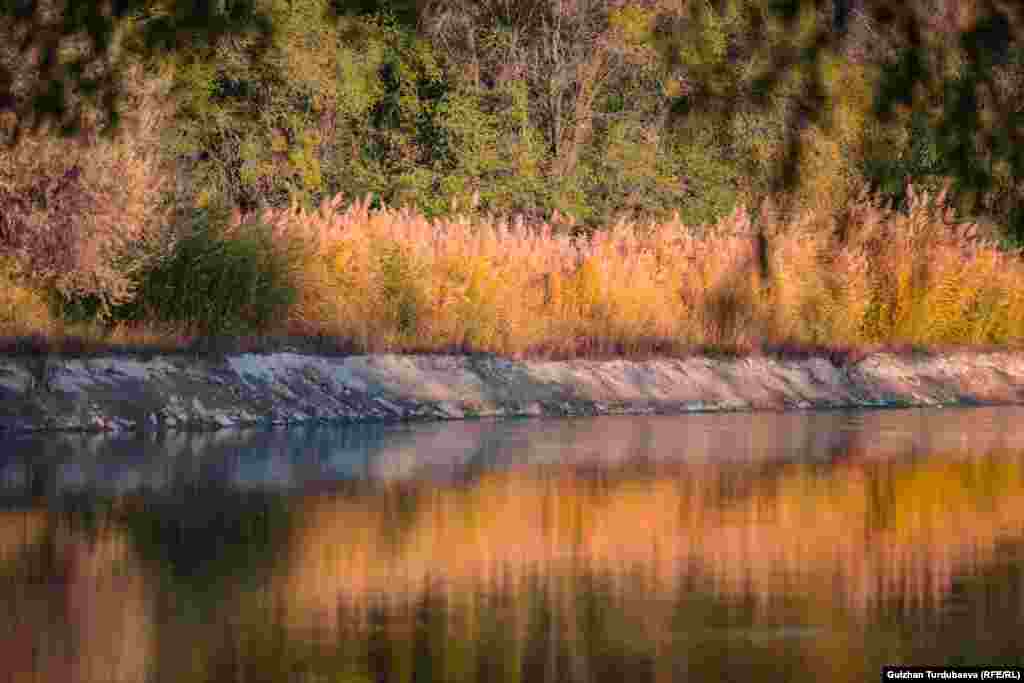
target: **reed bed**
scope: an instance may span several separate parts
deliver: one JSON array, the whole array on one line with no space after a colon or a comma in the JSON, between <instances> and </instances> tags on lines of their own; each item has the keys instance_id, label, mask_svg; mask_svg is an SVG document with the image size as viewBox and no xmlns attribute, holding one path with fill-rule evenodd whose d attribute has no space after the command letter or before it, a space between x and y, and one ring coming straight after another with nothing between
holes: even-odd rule
<instances>
[{"instance_id":1,"label":"reed bed","mask_svg":"<svg viewBox=\"0 0 1024 683\"><path fill-rule=\"evenodd\" d=\"M479 352L521 357L682 355L703 350L735 351L975 346L1019 346L1024 339L1024 260L1019 252L1003 249L971 223L957 223L942 194L935 197L909 190L909 205L897 210L864 193L840 213L812 209L786 217L766 205L754 213L741 208L714 225L690 226L676 220L660 223L623 221L590 233L574 229L571 219L557 215L547 222L481 215L431 219L407 209L372 209L369 198L346 206L339 195L313 211L296 207L231 218L223 238L246 234L245 225L264 225L286 260L297 298L269 329L230 333L211 346L204 333L183 322L144 317L98 324L68 324L49 316L45 298L24 278L14 257L0 255L0 348L11 351L201 350L207 348L272 350L283 345L321 352Z\"/></svg>"},{"instance_id":2,"label":"reed bed","mask_svg":"<svg viewBox=\"0 0 1024 683\"><path fill-rule=\"evenodd\" d=\"M630 354L700 348L751 350L768 347L861 347L875 345L1017 345L1024 339L1024 264L1019 253L1006 251L979 237L977 226L956 223L942 196L911 192L909 207L899 211L864 194L840 216L809 211L788 219L776 218L767 207L753 216L742 208L715 225L689 226L675 220L664 223L622 222L593 234L571 236L562 220L530 225L519 219L485 217L430 220L408 210L371 210L366 200L342 209L340 197L311 212L296 209L266 212L262 217L280 239L298 240L305 247L298 272L300 301L291 314L290 326L301 333L345 340L348 346L363 352L468 350L513 356L548 355L568 357L598 353Z\"/></svg>"}]
</instances>

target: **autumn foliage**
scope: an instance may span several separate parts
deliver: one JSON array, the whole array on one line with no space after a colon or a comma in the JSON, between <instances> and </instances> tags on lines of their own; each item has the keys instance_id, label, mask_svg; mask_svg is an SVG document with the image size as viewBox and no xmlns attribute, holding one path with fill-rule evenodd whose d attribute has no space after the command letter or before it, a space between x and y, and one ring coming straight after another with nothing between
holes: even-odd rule
<instances>
[{"instance_id":1,"label":"autumn foliage","mask_svg":"<svg viewBox=\"0 0 1024 683\"><path fill-rule=\"evenodd\" d=\"M246 12L210 7L211 30L192 41L160 41L194 19L178 2L139 0L75 14L63 0L49 0L0 25L0 335L125 346L142 339L173 347L210 335L297 337L353 351L471 350L510 354L672 353L702 347L748 349L774 345L1019 344L1022 335L1021 258L1011 247L1024 243L1024 188L1017 102L1024 91L1024 51L1016 34L1017 16L1006 3L911 2L888 14L881 3L676 2L431 0L392 13L369 1L362 12L341 12L328 0L252 0ZM61 103L48 118L30 116L39 102Z\"/></svg>"}]
</instances>

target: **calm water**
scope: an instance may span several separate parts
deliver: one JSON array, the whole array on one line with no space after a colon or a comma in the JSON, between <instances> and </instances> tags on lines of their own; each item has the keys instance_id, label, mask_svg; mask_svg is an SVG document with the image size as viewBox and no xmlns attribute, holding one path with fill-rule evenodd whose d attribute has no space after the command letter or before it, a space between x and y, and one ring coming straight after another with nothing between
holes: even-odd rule
<instances>
[{"instance_id":1,"label":"calm water","mask_svg":"<svg viewBox=\"0 0 1024 683\"><path fill-rule=\"evenodd\" d=\"M883 664L1022 665L1024 652L1024 409L984 409L541 420L278 430L149 438L70 436L0 440L0 681L299 681L341 683L376 681L464 681L877 680Z\"/></svg>"}]
</instances>

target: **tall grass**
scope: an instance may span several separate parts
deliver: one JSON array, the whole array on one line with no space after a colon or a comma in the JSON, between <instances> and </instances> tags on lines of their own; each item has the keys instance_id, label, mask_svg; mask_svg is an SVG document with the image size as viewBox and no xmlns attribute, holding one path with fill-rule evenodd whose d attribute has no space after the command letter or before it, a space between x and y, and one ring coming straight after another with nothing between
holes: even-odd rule
<instances>
[{"instance_id":1,"label":"tall grass","mask_svg":"<svg viewBox=\"0 0 1024 683\"><path fill-rule=\"evenodd\" d=\"M496 218L430 220L405 210L370 210L367 201L342 209L337 198L316 211L268 211L262 218L281 239L298 239L307 245L298 305L290 321L298 328L347 340L363 351L465 349L511 355L546 353L569 356L604 351L630 353L706 346L748 349L766 345L1017 344L1024 338L1024 260L977 236L977 226L957 224L940 197L911 192L909 205L900 211L863 194L838 216L815 210L781 220L765 209L756 218L742 209L715 225L689 226L677 221L658 224L622 222L589 236L571 237L550 224L525 225L521 220Z\"/></svg>"},{"instance_id":2,"label":"tall grass","mask_svg":"<svg viewBox=\"0 0 1024 683\"><path fill-rule=\"evenodd\" d=\"M339 196L315 210L270 210L259 216L234 216L216 253L239 253L239 258L169 260L160 266L177 282L155 308L153 282L136 279L137 301L154 311L151 321L134 309L133 328L155 323L187 326L167 333L180 339L196 332L199 313L166 314L173 307L187 303L189 291L207 302L212 287L227 309L214 311L216 320L249 320L270 334L334 340L339 347L358 352L477 351L513 356L672 353L702 348L750 350L767 347L858 347L882 345L1019 345L1024 339L1024 258L980 236L978 226L956 222L942 195L917 194L910 188L908 205L897 210L864 193L840 213L822 207L784 218L766 206L755 214L741 209L715 225L691 226L676 220L663 223L621 222L589 235L570 235L558 216L548 223L526 223L522 218L460 217L432 220L408 210L371 209L368 199L344 207ZM285 257L282 267L258 268L250 278L237 267L246 253ZM265 226L269 234L253 242L253 225ZM264 246L228 248L233 238ZM238 334L238 325L212 325ZM27 307L26 318L39 317L37 308ZM227 290L248 293L236 302ZM229 287L243 275L245 287Z\"/></svg>"},{"instance_id":3,"label":"tall grass","mask_svg":"<svg viewBox=\"0 0 1024 683\"><path fill-rule=\"evenodd\" d=\"M26 285L24 275L16 260L0 253L0 336L9 337L17 337L50 332L53 322L46 301L39 291Z\"/></svg>"}]
</instances>

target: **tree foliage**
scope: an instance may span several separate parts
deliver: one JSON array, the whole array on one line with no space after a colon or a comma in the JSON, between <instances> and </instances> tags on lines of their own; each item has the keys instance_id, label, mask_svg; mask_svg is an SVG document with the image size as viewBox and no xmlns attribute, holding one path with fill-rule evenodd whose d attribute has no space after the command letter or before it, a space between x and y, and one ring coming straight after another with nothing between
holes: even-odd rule
<instances>
[{"instance_id":1,"label":"tree foliage","mask_svg":"<svg viewBox=\"0 0 1024 683\"><path fill-rule=\"evenodd\" d=\"M840 215L866 184L903 205L908 182L929 190L947 186L961 219L982 219L1000 227L1008 241L1024 242L1024 112L1024 53L1021 9L1007 0L914 0L896 5L880 0L363 0L7 0L0 5L0 135L6 144L0 174L0 254L62 296L99 297L105 309L133 297L134 277L155 251L129 248L142 243L172 243L169 215L316 205L338 194L440 215L455 212L570 216L565 223L594 230L623 215L713 223L741 204L756 208L768 196L785 212L814 206Z\"/></svg>"}]
</instances>

